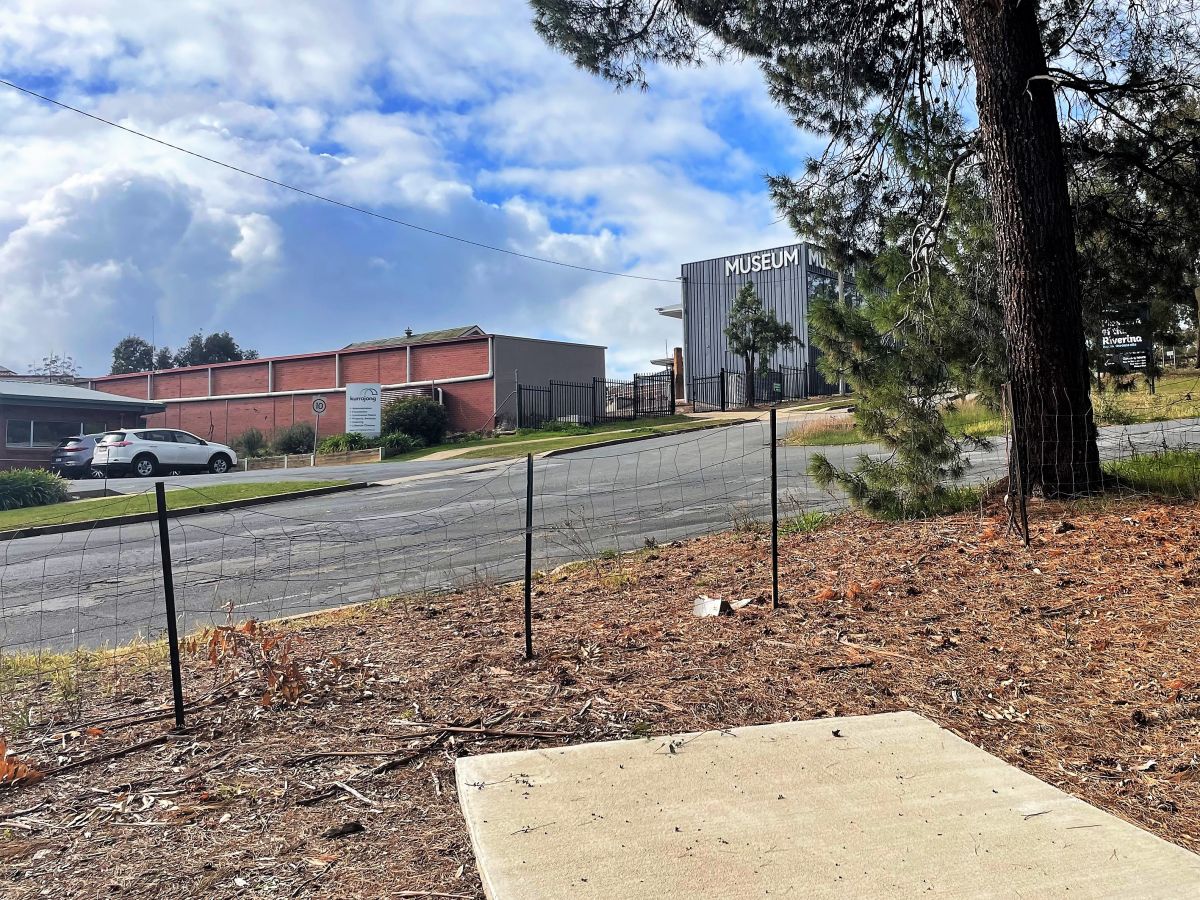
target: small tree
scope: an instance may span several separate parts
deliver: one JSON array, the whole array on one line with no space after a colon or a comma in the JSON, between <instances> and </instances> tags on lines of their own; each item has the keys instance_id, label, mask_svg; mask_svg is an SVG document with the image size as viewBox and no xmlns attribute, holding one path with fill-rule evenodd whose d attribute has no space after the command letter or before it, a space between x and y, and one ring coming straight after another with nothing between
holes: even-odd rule
<instances>
[{"instance_id":1,"label":"small tree","mask_svg":"<svg viewBox=\"0 0 1200 900\"><path fill-rule=\"evenodd\" d=\"M113 359L110 374L124 374L148 371L154 366L154 348L143 338L134 335L130 335L117 343L114 348L112 354Z\"/></svg>"},{"instance_id":2,"label":"small tree","mask_svg":"<svg viewBox=\"0 0 1200 900\"><path fill-rule=\"evenodd\" d=\"M258 359L258 353L254 350L241 348L229 332L225 331L206 335L200 332L191 336L185 345L176 352L173 359L175 367L193 366L254 359Z\"/></svg>"},{"instance_id":3,"label":"small tree","mask_svg":"<svg viewBox=\"0 0 1200 900\"><path fill-rule=\"evenodd\" d=\"M78 377L78 366L74 359L68 355L53 354L43 358L39 364L31 365L29 369L30 374L47 377L57 380L68 381Z\"/></svg>"},{"instance_id":4,"label":"small tree","mask_svg":"<svg viewBox=\"0 0 1200 900\"><path fill-rule=\"evenodd\" d=\"M766 376L770 359L778 350L799 344L791 323L779 321L773 311L764 308L752 282L748 282L737 292L725 331L731 352L743 357L746 382L746 404L752 408L755 404L755 374Z\"/></svg>"},{"instance_id":5,"label":"small tree","mask_svg":"<svg viewBox=\"0 0 1200 900\"><path fill-rule=\"evenodd\" d=\"M155 354L154 361L154 370L167 370L174 367L174 358L170 348L165 346L158 349Z\"/></svg>"}]
</instances>

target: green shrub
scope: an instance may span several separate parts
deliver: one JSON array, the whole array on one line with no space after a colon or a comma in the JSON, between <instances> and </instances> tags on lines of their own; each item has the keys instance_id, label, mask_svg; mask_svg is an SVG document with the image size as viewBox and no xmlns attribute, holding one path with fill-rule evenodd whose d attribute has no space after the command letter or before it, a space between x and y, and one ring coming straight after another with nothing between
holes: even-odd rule
<instances>
[{"instance_id":1,"label":"green shrub","mask_svg":"<svg viewBox=\"0 0 1200 900\"><path fill-rule=\"evenodd\" d=\"M401 432L420 439L428 446L442 443L448 428L448 413L444 407L431 398L421 397L408 397L389 403L382 409L382 431L386 434Z\"/></svg>"},{"instance_id":2,"label":"green shrub","mask_svg":"<svg viewBox=\"0 0 1200 900\"><path fill-rule=\"evenodd\" d=\"M780 522L779 530L781 534L808 534L817 532L826 525L830 517L827 513L819 511L810 511Z\"/></svg>"},{"instance_id":3,"label":"green shrub","mask_svg":"<svg viewBox=\"0 0 1200 900\"><path fill-rule=\"evenodd\" d=\"M0 510L12 510L46 505L63 502L69 499L66 481L53 473L39 469L17 469L0 472Z\"/></svg>"},{"instance_id":4,"label":"green shrub","mask_svg":"<svg viewBox=\"0 0 1200 900\"><path fill-rule=\"evenodd\" d=\"M323 454L344 453L368 449L374 446L379 446L379 442L372 442L362 434L356 433L344 433L321 439L316 452Z\"/></svg>"},{"instance_id":5,"label":"green shrub","mask_svg":"<svg viewBox=\"0 0 1200 900\"><path fill-rule=\"evenodd\" d=\"M272 445L274 452L280 454L297 454L312 453L314 449L314 427L307 423L296 423L276 433Z\"/></svg>"},{"instance_id":6,"label":"green shrub","mask_svg":"<svg viewBox=\"0 0 1200 900\"><path fill-rule=\"evenodd\" d=\"M261 430L251 427L234 438L231 444L232 448L241 456L252 457L261 454L268 444L266 438Z\"/></svg>"},{"instance_id":7,"label":"green shrub","mask_svg":"<svg viewBox=\"0 0 1200 900\"><path fill-rule=\"evenodd\" d=\"M401 432L390 432L381 438L380 444L388 455L402 455L419 449L426 445L422 440Z\"/></svg>"},{"instance_id":8,"label":"green shrub","mask_svg":"<svg viewBox=\"0 0 1200 900\"><path fill-rule=\"evenodd\" d=\"M1093 404L1094 417L1099 425L1129 425L1136 424L1139 420L1138 416L1133 412L1125 407L1116 399L1107 395L1103 395Z\"/></svg>"}]
</instances>

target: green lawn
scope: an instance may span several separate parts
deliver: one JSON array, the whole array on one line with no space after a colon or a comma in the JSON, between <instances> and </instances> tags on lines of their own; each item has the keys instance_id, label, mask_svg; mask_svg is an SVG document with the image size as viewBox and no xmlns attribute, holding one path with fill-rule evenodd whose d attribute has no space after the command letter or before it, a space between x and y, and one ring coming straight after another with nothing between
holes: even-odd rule
<instances>
[{"instance_id":1,"label":"green lawn","mask_svg":"<svg viewBox=\"0 0 1200 900\"><path fill-rule=\"evenodd\" d=\"M794 446L837 446L864 443L869 441L856 426L852 417L830 417L799 425L789 433L784 442ZM1005 433L1005 422L1000 413L974 401L967 401L942 412L947 429L953 434L959 436L986 437L999 435Z\"/></svg>"},{"instance_id":2,"label":"green lawn","mask_svg":"<svg viewBox=\"0 0 1200 900\"><path fill-rule=\"evenodd\" d=\"M23 509L0 511L0 530L94 521L124 515L153 512L156 508L152 482L144 493L75 501ZM309 489L345 484L345 481L331 480L304 481L245 482L168 490L166 495L168 510L207 505L217 502L272 496Z\"/></svg>"},{"instance_id":3,"label":"green lawn","mask_svg":"<svg viewBox=\"0 0 1200 900\"><path fill-rule=\"evenodd\" d=\"M1129 489L1170 498L1193 499L1200 497L1200 451L1172 450L1103 463L1105 471L1119 478L1123 486Z\"/></svg>"},{"instance_id":4,"label":"green lawn","mask_svg":"<svg viewBox=\"0 0 1200 900\"><path fill-rule=\"evenodd\" d=\"M700 420L678 416L665 419L650 419L621 423L616 427L603 427L565 431L529 432L479 443L477 448L457 458L465 459L511 458L554 450L582 447L606 441L652 435L686 432L711 427L716 423L710 420ZM728 424L736 424L732 419Z\"/></svg>"},{"instance_id":5,"label":"green lawn","mask_svg":"<svg viewBox=\"0 0 1200 900\"><path fill-rule=\"evenodd\" d=\"M1157 380L1155 394L1151 395L1144 378L1139 376L1132 380L1135 390L1118 394L1110 387L1102 394L1093 393L1092 397L1097 419L1100 424L1132 424L1195 417L1200 416L1200 370L1179 370L1164 375Z\"/></svg>"},{"instance_id":6,"label":"green lawn","mask_svg":"<svg viewBox=\"0 0 1200 900\"><path fill-rule=\"evenodd\" d=\"M420 459L441 451L470 449L461 457L467 459L490 458L508 458L560 447L581 446L599 441L657 431L688 430L708 424L682 415L640 419L632 421L619 421L587 426L559 423L552 427L533 429L520 429L513 433L492 437L445 443L386 458L388 462ZM612 433L628 431L628 435Z\"/></svg>"}]
</instances>

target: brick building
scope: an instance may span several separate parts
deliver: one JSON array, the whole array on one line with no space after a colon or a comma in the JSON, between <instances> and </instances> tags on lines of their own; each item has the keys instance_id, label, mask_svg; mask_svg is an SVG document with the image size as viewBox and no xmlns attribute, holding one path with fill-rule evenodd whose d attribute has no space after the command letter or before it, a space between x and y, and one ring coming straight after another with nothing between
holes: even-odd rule
<instances>
[{"instance_id":1,"label":"brick building","mask_svg":"<svg viewBox=\"0 0 1200 900\"><path fill-rule=\"evenodd\" d=\"M86 389L78 386L56 383L0 380L0 432L5 437L0 459L0 469L47 466L53 450L61 438L85 434L93 434L120 427L136 427L145 423L147 417L165 413L165 404Z\"/></svg>"},{"instance_id":2,"label":"brick building","mask_svg":"<svg viewBox=\"0 0 1200 900\"><path fill-rule=\"evenodd\" d=\"M437 397L448 410L452 432L494 428L495 421L509 419L515 382L545 385L550 378L579 382L605 376L605 347L490 334L475 326L354 343L336 350L89 379L88 387L119 395L162 403L166 410L148 417L150 425L180 428L217 442L229 442L253 426L268 436L297 422L315 423L311 400L321 395L328 406L319 423L320 438L345 431L345 385L352 383L381 383L384 402L409 394L423 393Z\"/></svg>"}]
</instances>

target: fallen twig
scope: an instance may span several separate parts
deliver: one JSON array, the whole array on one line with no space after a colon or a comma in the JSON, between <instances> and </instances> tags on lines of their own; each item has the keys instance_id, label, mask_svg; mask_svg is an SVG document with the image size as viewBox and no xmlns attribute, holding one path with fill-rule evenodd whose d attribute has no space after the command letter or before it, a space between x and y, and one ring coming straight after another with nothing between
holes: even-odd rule
<instances>
[{"instance_id":1,"label":"fallen twig","mask_svg":"<svg viewBox=\"0 0 1200 900\"><path fill-rule=\"evenodd\" d=\"M561 738L570 737L574 732L500 730L483 727L449 726L429 728L406 735L407 740L431 735L468 734L499 738ZM287 765L296 766L321 759L384 756L407 752L407 748L394 748L371 750L319 751L299 757L288 762Z\"/></svg>"},{"instance_id":2,"label":"fallen twig","mask_svg":"<svg viewBox=\"0 0 1200 900\"><path fill-rule=\"evenodd\" d=\"M39 774L44 778L60 774L98 762L108 761L114 759L167 742L171 739L173 735L165 734L138 743L114 750L78 759L44 771Z\"/></svg>"}]
</instances>

